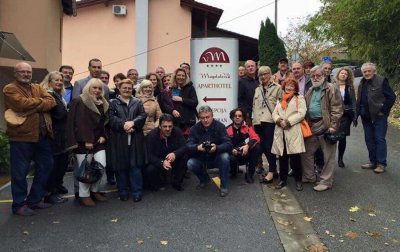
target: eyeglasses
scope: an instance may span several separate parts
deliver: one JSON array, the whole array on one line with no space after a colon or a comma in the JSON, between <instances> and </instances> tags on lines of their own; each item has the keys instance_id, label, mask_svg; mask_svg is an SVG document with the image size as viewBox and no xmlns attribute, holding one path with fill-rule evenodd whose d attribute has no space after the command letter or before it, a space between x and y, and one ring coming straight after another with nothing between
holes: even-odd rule
<instances>
[{"instance_id":1,"label":"eyeglasses","mask_svg":"<svg viewBox=\"0 0 400 252\"><path fill-rule=\"evenodd\" d=\"M318 79L322 77L324 75L320 74L312 74L311 77L313 79Z\"/></svg>"}]
</instances>

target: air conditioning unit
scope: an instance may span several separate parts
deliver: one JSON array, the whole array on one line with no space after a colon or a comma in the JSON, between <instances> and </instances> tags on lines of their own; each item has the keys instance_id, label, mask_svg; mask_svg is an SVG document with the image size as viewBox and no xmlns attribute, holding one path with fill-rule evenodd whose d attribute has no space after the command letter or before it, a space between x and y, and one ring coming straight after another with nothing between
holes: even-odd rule
<instances>
[{"instance_id":1,"label":"air conditioning unit","mask_svg":"<svg viewBox=\"0 0 400 252\"><path fill-rule=\"evenodd\" d=\"M118 15L125 16L127 14L127 10L126 5L112 5L112 12L114 15Z\"/></svg>"}]
</instances>

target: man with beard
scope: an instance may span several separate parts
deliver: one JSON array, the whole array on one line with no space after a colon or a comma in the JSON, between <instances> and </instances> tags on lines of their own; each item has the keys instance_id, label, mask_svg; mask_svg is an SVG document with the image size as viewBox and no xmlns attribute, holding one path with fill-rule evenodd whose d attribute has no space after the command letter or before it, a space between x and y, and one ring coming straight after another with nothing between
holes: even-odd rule
<instances>
[{"instance_id":1,"label":"man with beard","mask_svg":"<svg viewBox=\"0 0 400 252\"><path fill-rule=\"evenodd\" d=\"M53 156L50 141L52 135L50 110L56 105L54 98L44 89L39 85L31 83L32 77L32 67L27 63L21 62L16 64L14 71L15 81L6 85L3 89L5 108L5 118L7 122L7 129L6 133L9 137L10 149L11 187L13 200L12 207L12 212L17 215L24 216L30 216L35 214L34 209L42 209L51 207L51 204L42 202L47 181L53 166ZM35 175L29 193L26 178L32 160L35 164ZM10 118L9 114L14 114Z\"/></svg>"},{"instance_id":2,"label":"man with beard","mask_svg":"<svg viewBox=\"0 0 400 252\"><path fill-rule=\"evenodd\" d=\"M318 185L314 187L314 190L319 192L327 190L331 188L333 183L333 175L335 164L335 153L337 148L336 143L332 143L325 140L324 134L329 133L334 134L338 128L340 119L343 114L343 108L340 94L337 88L333 85L327 82L324 76L324 69L320 66L316 66L311 69L311 76L312 86L306 94L305 97L307 108L307 113L306 118L312 130L313 134L312 136L304 140L306 152L301 154L301 158L303 173L303 182L316 182L316 176L314 170L314 153L321 146L324 156L325 162L320 175L320 181Z\"/></svg>"}]
</instances>

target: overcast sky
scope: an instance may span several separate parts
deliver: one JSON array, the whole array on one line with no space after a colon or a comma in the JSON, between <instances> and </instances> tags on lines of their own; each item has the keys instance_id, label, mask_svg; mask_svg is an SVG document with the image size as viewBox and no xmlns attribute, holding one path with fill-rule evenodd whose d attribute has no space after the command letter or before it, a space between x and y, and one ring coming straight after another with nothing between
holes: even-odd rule
<instances>
[{"instance_id":1,"label":"overcast sky","mask_svg":"<svg viewBox=\"0 0 400 252\"><path fill-rule=\"evenodd\" d=\"M268 16L273 23L275 18L274 16L275 8L274 6L275 0L196 0L196 1L219 8L224 10L223 14L220 20L218 27L252 37L258 38L258 36L261 20L265 20ZM319 0L278 0L278 33L281 37L285 35L290 21L298 17L303 17L314 14L322 5ZM240 16L253 10L257 10L249 14L223 24L224 22Z\"/></svg>"}]
</instances>

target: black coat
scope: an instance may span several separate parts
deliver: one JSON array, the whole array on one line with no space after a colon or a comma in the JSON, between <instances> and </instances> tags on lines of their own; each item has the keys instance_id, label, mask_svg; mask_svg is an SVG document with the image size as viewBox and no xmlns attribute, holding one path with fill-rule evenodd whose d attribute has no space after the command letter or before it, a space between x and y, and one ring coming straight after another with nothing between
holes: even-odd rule
<instances>
[{"instance_id":1,"label":"black coat","mask_svg":"<svg viewBox=\"0 0 400 252\"><path fill-rule=\"evenodd\" d=\"M186 147L185 145L186 141L180 129L176 127L174 127L170 136L166 139L163 137L161 137L161 133L159 128L153 129L146 137L146 142L147 146L151 146L148 151L149 159L149 163L157 167L162 167L162 162L169 153L173 152L177 159L183 157L186 153Z\"/></svg>"},{"instance_id":2,"label":"black coat","mask_svg":"<svg viewBox=\"0 0 400 252\"><path fill-rule=\"evenodd\" d=\"M146 114L142 102L137 98L132 97L128 105L118 97L110 101L110 108L109 112L111 133L110 139L111 143L111 165L114 170L125 170L133 167L140 168L144 166L147 162L147 154L144 136L142 130L146 120ZM131 133L131 146L128 145L128 134L124 131L123 126L126 121L134 121L134 132Z\"/></svg>"},{"instance_id":3,"label":"black coat","mask_svg":"<svg viewBox=\"0 0 400 252\"><path fill-rule=\"evenodd\" d=\"M196 108L198 104L198 101L196 92L191 81L189 83L183 86L180 91L180 95L178 96L182 97L182 102L173 102L174 108L180 113L180 117L181 118L177 119L176 125L182 129L186 127L186 126L190 127L194 125L196 123L196 119L197 115Z\"/></svg>"},{"instance_id":4,"label":"black coat","mask_svg":"<svg viewBox=\"0 0 400 252\"><path fill-rule=\"evenodd\" d=\"M56 106L51 109L50 111L52 122L53 138L51 142L53 155L60 154L66 152L66 127L67 123L68 111L66 106L61 95L56 93L53 90L48 92L52 95L56 102Z\"/></svg>"}]
</instances>

